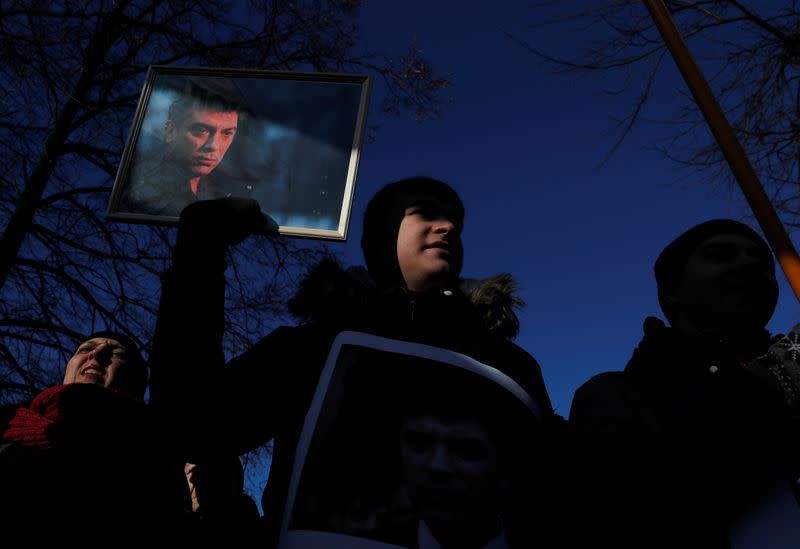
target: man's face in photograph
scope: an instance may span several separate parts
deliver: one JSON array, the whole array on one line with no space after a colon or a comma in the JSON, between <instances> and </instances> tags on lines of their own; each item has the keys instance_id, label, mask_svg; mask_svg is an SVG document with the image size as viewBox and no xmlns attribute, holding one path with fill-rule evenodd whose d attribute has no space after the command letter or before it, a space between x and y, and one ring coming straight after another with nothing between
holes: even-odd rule
<instances>
[{"instance_id":1,"label":"man's face in photograph","mask_svg":"<svg viewBox=\"0 0 800 549\"><path fill-rule=\"evenodd\" d=\"M209 109L200 108L189 110L185 117L178 122L168 121L166 129L165 140L168 145L172 147L173 157L179 168L195 177L207 176L217 167L224 157L236 134L238 123L238 113L234 111L224 111Z\"/></svg>"},{"instance_id":2,"label":"man's face in photograph","mask_svg":"<svg viewBox=\"0 0 800 549\"><path fill-rule=\"evenodd\" d=\"M493 518L497 512L500 486L496 446L485 426L480 422L467 418L443 418L427 414L406 417L401 430L401 460L404 477L415 505L426 520L461 524Z\"/></svg>"}]
</instances>

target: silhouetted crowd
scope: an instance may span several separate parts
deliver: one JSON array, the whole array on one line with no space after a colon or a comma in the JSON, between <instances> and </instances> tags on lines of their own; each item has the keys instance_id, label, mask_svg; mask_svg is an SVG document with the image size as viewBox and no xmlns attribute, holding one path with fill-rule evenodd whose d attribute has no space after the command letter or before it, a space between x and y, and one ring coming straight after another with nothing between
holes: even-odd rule
<instances>
[{"instance_id":1,"label":"silhouetted crowd","mask_svg":"<svg viewBox=\"0 0 800 549\"><path fill-rule=\"evenodd\" d=\"M753 229L737 221L717 219L690 228L665 247L654 266L663 318L645 318L643 336L624 369L597 375L578 388L567 420L554 413L537 360L512 341L518 330L514 281L508 274L478 281L462 279L464 207L454 188L433 178L415 177L385 185L369 202L363 221L364 268L344 268L331 258L312 268L288 306L298 325L279 327L229 362L223 354L226 252L246 238L278 238L271 222L250 199L228 198L195 201L182 211L171 266L164 274L159 316L148 360L127 335L107 330L83 337L66 366L63 382L24 404L0 408L0 529L10 541L127 545L157 542L289 548L281 534L293 526L287 510L296 488L292 483L301 438L333 342L341 332L356 332L448 350L490 367L536 411L531 421L498 391L486 390L468 376L429 375L409 364L409 380L397 386L396 472L404 487L378 508L346 484L329 481L346 506L328 516L313 515L317 529L338 535L338 547L493 548L605 547L668 548L800 547L800 538L786 539L800 516L800 329L776 337L765 330L779 298L771 249ZM263 517L244 491L240 455L273 439L272 465L262 499ZM335 446L343 467L358 461L349 442ZM329 547L325 541L308 541L305 547Z\"/></svg>"}]
</instances>

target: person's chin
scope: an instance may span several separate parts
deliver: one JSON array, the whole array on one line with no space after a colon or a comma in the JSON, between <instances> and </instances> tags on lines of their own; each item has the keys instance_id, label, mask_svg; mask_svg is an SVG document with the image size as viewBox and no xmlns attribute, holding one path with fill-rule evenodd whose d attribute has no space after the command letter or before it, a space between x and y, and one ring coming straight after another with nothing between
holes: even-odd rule
<instances>
[{"instance_id":1,"label":"person's chin","mask_svg":"<svg viewBox=\"0 0 800 549\"><path fill-rule=\"evenodd\" d=\"M729 297L724 309L734 314L745 316L756 315L760 316L766 314L766 311L773 309L775 301L771 295L765 293L753 292L743 292Z\"/></svg>"},{"instance_id":2,"label":"person's chin","mask_svg":"<svg viewBox=\"0 0 800 549\"><path fill-rule=\"evenodd\" d=\"M770 316L764 308L740 306L719 314L716 319L715 323L721 326L722 330L732 336L747 336L763 329L769 320Z\"/></svg>"},{"instance_id":3,"label":"person's chin","mask_svg":"<svg viewBox=\"0 0 800 549\"><path fill-rule=\"evenodd\" d=\"M462 518L461 513L455 510L440 506L434 505L430 505L421 509L421 514L423 519L432 524L451 524L460 522Z\"/></svg>"},{"instance_id":4,"label":"person's chin","mask_svg":"<svg viewBox=\"0 0 800 549\"><path fill-rule=\"evenodd\" d=\"M193 175L198 176L204 176L210 173L218 166L219 162L199 162L193 163L190 167L190 171Z\"/></svg>"},{"instance_id":5,"label":"person's chin","mask_svg":"<svg viewBox=\"0 0 800 549\"><path fill-rule=\"evenodd\" d=\"M439 274L445 274L449 273L452 269L452 265L449 256L438 256L440 257L431 258L429 265L431 272Z\"/></svg>"}]
</instances>

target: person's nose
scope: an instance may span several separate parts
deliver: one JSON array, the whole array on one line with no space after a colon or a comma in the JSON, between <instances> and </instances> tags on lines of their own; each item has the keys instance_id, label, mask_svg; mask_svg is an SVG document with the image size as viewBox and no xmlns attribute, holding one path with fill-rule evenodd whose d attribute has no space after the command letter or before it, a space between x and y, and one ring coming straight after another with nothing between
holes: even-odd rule
<instances>
[{"instance_id":1,"label":"person's nose","mask_svg":"<svg viewBox=\"0 0 800 549\"><path fill-rule=\"evenodd\" d=\"M108 362L111 356L113 351L111 347L108 343L101 343L94 348L90 353L90 358L94 358L98 362L102 364Z\"/></svg>"},{"instance_id":2,"label":"person's nose","mask_svg":"<svg viewBox=\"0 0 800 549\"><path fill-rule=\"evenodd\" d=\"M455 224L447 218L441 218L434 221L433 233L434 232L438 234L448 234L454 232L455 228Z\"/></svg>"},{"instance_id":3,"label":"person's nose","mask_svg":"<svg viewBox=\"0 0 800 549\"><path fill-rule=\"evenodd\" d=\"M219 136L217 132L211 131L209 134L205 142L203 143L202 150L210 152L217 150L219 142Z\"/></svg>"},{"instance_id":4,"label":"person's nose","mask_svg":"<svg viewBox=\"0 0 800 549\"><path fill-rule=\"evenodd\" d=\"M448 452L444 444L438 443L434 445L428 463L428 467L431 472L436 473L448 473L452 471L452 466Z\"/></svg>"}]
</instances>

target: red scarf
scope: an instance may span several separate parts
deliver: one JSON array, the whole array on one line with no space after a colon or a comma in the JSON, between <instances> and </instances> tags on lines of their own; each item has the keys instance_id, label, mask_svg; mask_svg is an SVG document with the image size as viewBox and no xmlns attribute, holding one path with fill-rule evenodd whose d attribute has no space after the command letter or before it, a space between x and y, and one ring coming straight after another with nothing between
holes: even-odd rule
<instances>
[{"instance_id":1,"label":"red scarf","mask_svg":"<svg viewBox=\"0 0 800 549\"><path fill-rule=\"evenodd\" d=\"M27 408L23 407L17 408L14 417L10 420L7 428L2 434L2 441L7 442L12 442L26 446L33 446L45 450L51 449L52 445L47 432L47 428L60 419L59 396L61 392L68 385L59 385L48 389L37 395Z\"/></svg>"}]
</instances>

